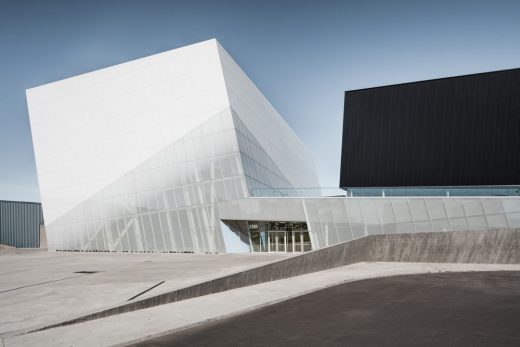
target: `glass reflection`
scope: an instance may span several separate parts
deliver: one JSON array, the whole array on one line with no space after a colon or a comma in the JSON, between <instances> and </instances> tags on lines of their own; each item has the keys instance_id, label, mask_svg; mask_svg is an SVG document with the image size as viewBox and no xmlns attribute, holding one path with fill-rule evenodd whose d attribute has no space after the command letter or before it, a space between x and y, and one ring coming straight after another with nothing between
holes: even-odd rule
<instances>
[{"instance_id":1,"label":"glass reflection","mask_svg":"<svg viewBox=\"0 0 520 347\"><path fill-rule=\"evenodd\" d=\"M300 252L306 252L312 250L310 236L305 222L285 222L264 221L260 222L248 222L251 248L252 252L289 252L293 253Z\"/></svg>"}]
</instances>

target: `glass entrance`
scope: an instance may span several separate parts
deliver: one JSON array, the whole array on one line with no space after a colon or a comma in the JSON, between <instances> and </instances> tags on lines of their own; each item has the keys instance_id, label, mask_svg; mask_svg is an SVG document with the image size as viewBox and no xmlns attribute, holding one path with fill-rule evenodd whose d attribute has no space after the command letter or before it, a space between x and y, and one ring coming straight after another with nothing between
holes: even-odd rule
<instances>
[{"instance_id":1,"label":"glass entrance","mask_svg":"<svg viewBox=\"0 0 520 347\"><path fill-rule=\"evenodd\" d=\"M293 253L306 252L312 249L309 233L305 222L249 222L249 232L251 248L251 252L289 252Z\"/></svg>"},{"instance_id":2,"label":"glass entrance","mask_svg":"<svg viewBox=\"0 0 520 347\"><path fill-rule=\"evenodd\" d=\"M286 232L276 231L274 232L270 232L268 233L269 237L269 252L285 252L286 250Z\"/></svg>"}]
</instances>

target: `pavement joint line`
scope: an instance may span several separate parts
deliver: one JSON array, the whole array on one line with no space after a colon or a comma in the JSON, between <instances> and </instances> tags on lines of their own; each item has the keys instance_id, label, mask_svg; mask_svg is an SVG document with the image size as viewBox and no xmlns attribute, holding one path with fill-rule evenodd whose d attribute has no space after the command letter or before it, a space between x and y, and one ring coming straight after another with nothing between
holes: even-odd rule
<instances>
[{"instance_id":1,"label":"pavement joint line","mask_svg":"<svg viewBox=\"0 0 520 347\"><path fill-rule=\"evenodd\" d=\"M43 285L60 281L76 278L85 276L91 274L80 274L82 275L72 276L68 277L54 280L43 282L18 287L0 291L0 294L13 291L30 287L38 286L39 285Z\"/></svg>"},{"instance_id":2,"label":"pavement joint line","mask_svg":"<svg viewBox=\"0 0 520 347\"><path fill-rule=\"evenodd\" d=\"M160 282L141 292L137 294L129 299L126 300L129 301L130 301L144 294L160 285L164 283L165 282L164 280Z\"/></svg>"}]
</instances>

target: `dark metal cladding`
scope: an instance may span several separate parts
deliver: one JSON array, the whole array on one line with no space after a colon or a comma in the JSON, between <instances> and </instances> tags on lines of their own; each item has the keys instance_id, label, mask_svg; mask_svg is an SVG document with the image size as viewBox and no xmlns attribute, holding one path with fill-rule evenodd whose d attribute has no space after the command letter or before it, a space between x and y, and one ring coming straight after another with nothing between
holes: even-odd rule
<instances>
[{"instance_id":1,"label":"dark metal cladding","mask_svg":"<svg viewBox=\"0 0 520 347\"><path fill-rule=\"evenodd\" d=\"M344 119L340 182L340 187L401 187L424 186L491 186L520 184L520 68L478 74L349 91L345 92Z\"/></svg>"},{"instance_id":2,"label":"dark metal cladding","mask_svg":"<svg viewBox=\"0 0 520 347\"><path fill-rule=\"evenodd\" d=\"M0 200L0 244L21 248L38 248L40 245L40 225L44 224L41 203L10 201L4 201Z\"/></svg>"}]
</instances>

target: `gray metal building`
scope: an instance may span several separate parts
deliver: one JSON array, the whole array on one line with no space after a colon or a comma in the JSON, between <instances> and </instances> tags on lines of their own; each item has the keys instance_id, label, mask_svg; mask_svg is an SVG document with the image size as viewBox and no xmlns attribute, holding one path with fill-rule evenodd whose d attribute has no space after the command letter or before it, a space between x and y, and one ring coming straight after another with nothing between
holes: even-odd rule
<instances>
[{"instance_id":1,"label":"gray metal building","mask_svg":"<svg viewBox=\"0 0 520 347\"><path fill-rule=\"evenodd\" d=\"M36 248L40 247L40 228L44 223L41 203L32 202L6 201L0 200L0 244L22 248Z\"/></svg>"}]
</instances>

